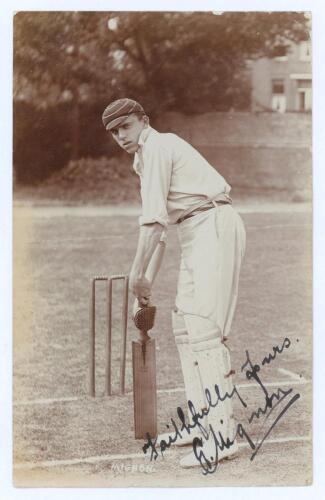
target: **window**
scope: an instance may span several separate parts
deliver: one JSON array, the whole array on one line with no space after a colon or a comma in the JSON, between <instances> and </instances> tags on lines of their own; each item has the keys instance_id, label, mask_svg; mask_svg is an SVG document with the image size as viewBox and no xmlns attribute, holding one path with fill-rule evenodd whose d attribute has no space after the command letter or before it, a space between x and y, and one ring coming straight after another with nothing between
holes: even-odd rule
<instances>
[{"instance_id":1,"label":"window","mask_svg":"<svg viewBox=\"0 0 325 500\"><path fill-rule=\"evenodd\" d=\"M280 113L284 113L286 110L286 99L285 95L273 95L272 98L271 106L272 110Z\"/></svg>"},{"instance_id":2,"label":"window","mask_svg":"<svg viewBox=\"0 0 325 500\"><path fill-rule=\"evenodd\" d=\"M286 109L286 101L284 84L284 80L282 79L273 79L272 82L272 96L271 107L273 111L284 113Z\"/></svg>"},{"instance_id":3,"label":"window","mask_svg":"<svg viewBox=\"0 0 325 500\"><path fill-rule=\"evenodd\" d=\"M310 41L303 41L299 43L300 60L303 61L311 61L311 45Z\"/></svg>"},{"instance_id":4,"label":"window","mask_svg":"<svg viewBox=\"0 0 325 500\"><path fill-rule=\"evenodd\" d=\"M284 93L284 80L282 79L273 79L272 82L272 94L281 95L285 94Z\"/></svg>"},{"instance_id":5,"label":"window","mask_svg":"<svg viewBox=\"0 0 325 500\"><path fill-rule=\"evenodd\" d=\"M305 92L299 92L299 109L300 111L304 111L306 108L306 96Z\"/></svg>"},{"instance_id":6,"label":"window","mask_svg":"<svg viewBox=\"0 0 325 500\"><path fill-rule=\"evenodd\" d=\"M297 99L298 97L297 106L298 111L303 111L301 112L307 111L311 111L312 107L312 96L311 89L298 89L298 92Z\"/></svg>"},{"instance_id":7,"label":"window","mask_svg":"<svg viewBox=\"0 0 325 500\"><path fill-rule=\"evenodd\" d=\"M310 111L312 107L312 95L311 80L301 79L300 78L297 82L297 88L298 92L297 97L297 110L302 111Z\"/></svg>"},{"instance_id":8,"label":"window","mask_svg":"<svg viewBox=\"0 0 325 500\"><path fill-rule=\"evenodd\" d=\"M311 87L311 80L303 79L298 79L297 85L298 87L298 89L310 89Z\"/></svg>"}]
</instances>

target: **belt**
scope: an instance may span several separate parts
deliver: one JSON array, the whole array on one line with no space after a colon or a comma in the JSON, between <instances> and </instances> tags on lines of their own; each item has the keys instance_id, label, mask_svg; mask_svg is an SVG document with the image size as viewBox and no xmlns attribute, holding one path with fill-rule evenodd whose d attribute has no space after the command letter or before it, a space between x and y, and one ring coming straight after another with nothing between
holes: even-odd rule
<instances>
[{"instance_id":1,"label":"belt","mask_svg":"<svg viewBox=\"0 0 325 500\"><path fill-rule=\"evenodd\" d=\"M216 207L216 203L218 205L231 204L232 202L231 198L229 196L229 199L215 200L211 201L206 204L199 207L195 209L191 212L181 217L177 220L177 224L181 223L189 218L197 215L202 212L209 210Z\"/></svg>"}]
</instances>

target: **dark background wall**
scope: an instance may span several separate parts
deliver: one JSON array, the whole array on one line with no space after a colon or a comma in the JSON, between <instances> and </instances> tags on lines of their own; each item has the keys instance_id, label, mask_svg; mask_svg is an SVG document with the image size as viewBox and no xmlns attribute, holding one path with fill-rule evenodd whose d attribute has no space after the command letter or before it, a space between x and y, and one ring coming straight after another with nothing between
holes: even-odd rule
<instances>
[{"instance_id":1,"label":"dark background wall","mask_svg":"<svg viewBox=\"0 0 325 500\"><path fill-rule=\"evenodd\" d=\"M311 199L312 173L311 137L312 118L310 114L300 113L275 114L277 113L220 112L191 115L169 112L150 119L152 126L163 132L172 131L192 143L220 172L235 189L246 193L272 190L277 192L296 193L304 199ZM80 141L79 156L71 162L71 126L70 109L66 106L37 111L28 105L16 104L14 112L14 162L16 186L28 185L37 186L40 191L44 185L53 185L53 193L58 197L63 187L69 194L73 187L82 198L89 189L96 199L96 191L102 189L105 200L107 189L110 193L107 198L118 201L119 188L124 189L124 199L129 199L131 195L129 185L133 185L132 170L132 159L127 154L123 154L104 130L101 121L102 106L85 106L80 108Z\"/></svg>"}]
</instances>

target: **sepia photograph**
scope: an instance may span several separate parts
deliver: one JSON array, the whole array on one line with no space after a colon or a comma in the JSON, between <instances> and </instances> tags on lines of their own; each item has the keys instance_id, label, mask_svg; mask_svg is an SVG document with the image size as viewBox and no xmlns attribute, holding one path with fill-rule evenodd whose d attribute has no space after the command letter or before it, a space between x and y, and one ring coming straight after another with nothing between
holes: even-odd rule
<instances>
[{"instance_id":1,"label":"sepia photograph","mask_svg":"<svg viewBox=\"0 0 325 500\"><path fill-rule=\"evenodd\" d=\"M92 488L158 487L309 486L313 484L313 337L312 44L313 14L308 11L168 11L20 10L12 15L13 37L13 387L12 414L13 436L13 485L19 488L87 487Z\"/></svg>"}]
</instances>

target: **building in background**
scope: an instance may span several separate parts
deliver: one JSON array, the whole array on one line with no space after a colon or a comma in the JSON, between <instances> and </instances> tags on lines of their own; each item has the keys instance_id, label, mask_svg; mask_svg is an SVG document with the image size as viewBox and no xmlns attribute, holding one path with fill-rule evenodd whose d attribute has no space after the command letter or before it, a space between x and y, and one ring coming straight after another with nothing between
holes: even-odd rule
<instances>
[{"instance_id":1,"label":"building in background","mask_svg":"<svg viewBox=\"0 0 325 500\"><path fill-rule=\"evenodd\" d=\"M302 41L298 44L291 43L289 47L279 46L272 58L261 58L251 62L252 82L252 111L298 112L309 112L312 108L312 84L311 61L311 45L310 41Z\"/></svg>"}]
</instances>

